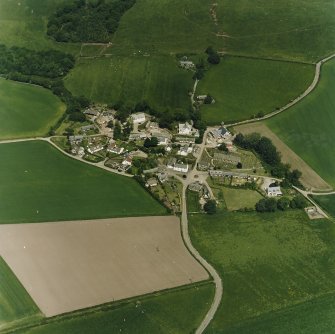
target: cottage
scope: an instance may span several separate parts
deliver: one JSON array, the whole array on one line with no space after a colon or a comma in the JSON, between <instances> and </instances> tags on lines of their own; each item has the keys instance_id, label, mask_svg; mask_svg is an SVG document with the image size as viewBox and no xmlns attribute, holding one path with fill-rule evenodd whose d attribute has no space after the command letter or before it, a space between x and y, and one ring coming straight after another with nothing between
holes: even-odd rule
<instances>
[{"instance_id":1,"label":"cottage","mask_svg":"<svg viewBox=\"0 0 335 334\"><path fill-rule=\"evenodd\" d=\"M187 60L180 60L179 63L180 67L186 69L193 69L195 68L195 64L191 61Z\"/></svg>"},{"instance_id":2,"label":"cottage","mask_svg":"<svg viewBox=\"0 0 335 334\"><path fill-rule=\"evenodd\" d=\"M280 186L269 186L266 190L267 196L270 197L274 197L281 196L282 194L282 192Z\"/></svg>"},{"instance_id":3,"label":"cottage","mask_svg":"<svg viewBox=\"0 0 335 334\"><path fill-rule=\"evenodd\" d=\"M176 163L173 168L174 170L174 171L183 173L187 173L189 169L189 165L187 164L180 163Z\"/></svg>"},{"instance_id":4,"label":"cottage","mask_svg":"<svg viewBox=\"0 0 335 334\"><path fill-rule=\"evenodd\" d=\"M167 164L167 168L172 169L173 169L177 161L176 158L172 158L168 160Z\"/></svg>"},{"instance_id":5,"label":"cottage","mask_svg":"<svg viewBox=\"0 0 335 334\"><path fill-rule=\"evenodd\" d=\"M95 109L91 108L87 109L83 112L83 113L87 115L93 116L97 116L95 117L99 116L100 112Z\"/></svg>"},{"instance_id":6,"label":"cottage","mask_svg":"<svg viewBox=\"0 0 335 334\"><path fill-rule=\"evenodd\" d=\"M124 149L123 147L119 147L115 144L117 143L112 143L108 146L107 150L108 152L120 155L121 154L123 153Z\"/></svg>"},{"instance_id":7,"label":"cottage","mask_svg":"<svg viewBox=\"0 0 335 334\"><path fill-rule=\"evenodd\" d=\"M134 124L140 124L145 122L146 120L145 113L135 113L130 116Z\"/></svg>"},{"instance_id":8,"label":"cottage","mask_svg":"<svg viewBox=\"0 0 335 334\"><path fill-rule=\"evenodd\" d=\"M183 135L191 135L192 133L193 126L187 122L185 123L179 123L178 130L178 134Z\"/></svg>"},{"instance_id":9,"label":"cottage","mask_svg":"<svg viewBox=\"0 0 335 334\"><path fill-rule=\"evenodd\" d=\"M159 172L161 173L157 173L157 175L159 182L163 184L165 182L168 180L168 174L163 172Z\"/></svg>"},{"instance_id":10,"label":"cottage","mask_svg":"<svg viewBox=\"0 0 335 334\"><path fill-rule=\"evenodd\" d=\"M93 154L98 152L104 149L103 145L99 144L97 145L90 145L87 150L89 153Z\"/></svg>"},{"instance_id":11,"label":"cottage","mask_svg":"<svg viewBox=\"0 0 335 334\"><path fill-rule=\"evenodd\" d=\"M186 156L191 153L192 153L193 147L192 145L186 145L188 144L181 146L178 151L177 154L182 156Z\"/></svg>"},{"instance_id":12,"label":"cottage","mask_svg":"<svg viewBox=\"0 0 335 334\"><path fill-rule=\"evenodd\" d=\"M122 164L124 167L128 167L132 165L132 158L128 156L129 157L127 157L123 160Z\"/></svg>"},{"instance_id":13,"label":"cottage","mask_svg":"<svg viewBox=\"0 0 335 334\"><path fill-rule=\"evenodd\" d=\"M146 183L147 187L154 187L158 185L157 180L156 178L152 178L148 179Z\"/></svg>"}]
</instances>

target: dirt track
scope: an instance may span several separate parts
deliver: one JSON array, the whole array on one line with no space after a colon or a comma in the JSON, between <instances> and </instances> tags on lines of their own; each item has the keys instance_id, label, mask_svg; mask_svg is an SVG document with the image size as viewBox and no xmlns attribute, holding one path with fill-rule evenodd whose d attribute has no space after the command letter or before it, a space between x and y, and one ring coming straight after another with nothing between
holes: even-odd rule
<instances>
[{"instance_id":1,"label":"dirt track","mask_svg":"<svg viewBox=\"0 0 335 334\"><path fill-rule=\"evenodd\" d=\"M0 225L0 254L11 268L44 314L51 316L116 300L122 299L207 279L208 275L201 265L190 255L183 243L180 233L180 224L178 219L172 216L158 217L124 218L89 221L10 225Z\"/></svg>"},{"instance_id":2,"label":"dirt track","mask_svg":"<svg viewBox=\"0 0 335 334\"><path fill-rule=\"evenodd\" d=\"M302 172L302 176L301 181L306 188L314 190L330 190L333 188L324 180L302 159L292 150L277 136L263 123L252 123L233 127L236 131L245 134L256 132L271 139L274 144L282 156L282 161L291 165L292 169L297 169Z\"/></svg>"}]
</instances>

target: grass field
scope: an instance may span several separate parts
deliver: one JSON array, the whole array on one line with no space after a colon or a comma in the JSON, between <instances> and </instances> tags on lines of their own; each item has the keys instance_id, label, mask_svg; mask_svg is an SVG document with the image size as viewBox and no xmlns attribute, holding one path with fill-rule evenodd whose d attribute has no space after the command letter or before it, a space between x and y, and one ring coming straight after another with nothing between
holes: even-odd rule
<instances>
[{"instance_id":1,"label":"grass field","mask_svg":"<svg viewBox=\"0 0 335 334\"><path fill-rule=\"evenodd\" d=\"M211 216L205 215L190 215L190 230L193 243L200 253L213 264L223 279L224 289L223 301L217 314L207 333L225 333L228 329L239 325L245 321L267 314L271 316L276 311L335 292L335 248L334 244L335 228L333 224L325 220L311 223L303 211L291 211L283 213L269 214L245 213L224 213ZM300 327L284 327L283 331L277 332L283 334L300 332L296 329L308 324L308 320L301 316L298 322ZM254 333L247 328L239 333ZM314 312L322 312L323 307L320 308Z\"/></svg>"},{"instance_id":2,"label":"grass field","mask_svg":"<svg viewBox=\"0 0 335 334\"><path fill-rule=\"evenodd\" d=\"M49 90L35 86L15 82L3 79L0 79L0 139L27 137L43 136L47 134L51 126L54 125L65 111L65 105L55 96Z\"/></svg>"},{"instance_id":3,"label":"grass field","mask_svg":"<svg viewBox=\"0 0 335 334\"><path fill-rule=\"evenodd\" d=\"M47 17L53 12L62 1L63 0L23 0L19 1L13 0L0 0L0 42L9 46L18 46L33 49L41 49L54 48L75 54L79 53L80 45L53 42L46 34Z\"/></svg>"},{"instance_id":4,"label":"grass field","mask_svg":"<svg viewBox=\"0 0 335 334\"><path fill-rule=\"evenodd\" d=\"M86 165L65 156L47 143L36 141L22 143L4 144L0 145L0 153L2 160L0 171L0 193L2 199L0 205L0 223L34 222L62 220L72 220L128 216L160 215L166 213L165 209L157 202L134 180L106 172L95 167Z\"/></svg>"},{"instance_id":5,"label":"grass field","mask_svg":"<svg viewBox=\"0 0 335 334\"><path fill-rule=\"evenodd\" d=\"M211 303L214 293L214 286L208 282L208 284L200 285L169 292L158 293L154 296L143 297L136 300L118 305L107 307L103 310L86 314L81 316L57 317L55 321L48 324L22 331L17 331L18 334L56 334L60 333L83 334L89 334L93 333L106 334L119 332L126 333L143 333L154 334L158 333L175 334L192 333L204 317Z\"/></svg>"},{"instance_id":6,"label":"grass field","mask_svg":"<svg viewBox=\"0 0 335 334\"><path fill-rule=\"evenodd\" d=\"M245 208L254 208L256 203L261 199L264 198L257 192L252 190L244 189L236 189L225 187L221 187L220 189L222 190L225 203L226 203L227 209L233 211L233 210L237 210Z\"/></svg>"},{"instance_id":7,"label":"grass field","mask_svg":"<svg viewBox=\"0 0 335 334\"><path fill-rule=\"evenodd\" d=\"M314 77L315 70L314 66L302 64L246 58L225 56L219 65L212 66L198 85L196 95L210 94L215 99L215 103L210 105L202 105L201 112L205 121L210 124L219 124L223 121L228 122L249 119L261 112L265 114L273 111L278 107L280 107L290 102L290 100L300 95L311 83Z\"/></svg>"},{"instance_id":8,"label":"grass field","mask_svg":"<svg viewBox=\"0 0 335 334\"><path fill-rule=\"evenodd\" d=\"M192 77L192 72L180 69L177 62L174 57L168 56L151 57L137 56L132 57L119 57L81 60L76 67L66 78L66 87L76 95L84 95L96 102L108 103L121 101L127 104L133 105L141 101L145 100L153 107L157 109L162 109L189 108L190 100L188 93L192 88L193 84Z\"/></svg>"},{"instance_id":9,"label":"grass field","mask_svg":"<svg viewBox=\"0 0 335 334\"><path fill-rule=\"evenodd\" d=\"M315 201L324 209L331 215L335 218L335 195L329 195L327 196L312 196Z\"/></svg>"},{"instance_id":10,"label":"grass field","mask_svg":"<svg viewBox=\"0 0 335 334\"><path fill-rule=\"evenodd\" d=\"M0 331L8 325L13 322L19 323L26 320L31 319L37 319L41 317L41 314L38 308L10 269L2 258L0 256L0 282L1 280L0 289Z\"/></svg>"},{"instance_id":11,"label":"grass field","mask_svg":"<svg viewBox=\"0 0 335 334\"><path fill-rule=\"evenodd\" d=\"M335 96L333 92L335 87L335 60L332 60L322 66L321 80L315 91L294 107L267 121L266 123L278 136L281 139L316 171L321 177L335 188L335 152L334 148L335 134L334 128L335 120L335 115L334 111L335 103Z\"/></svg>"}]
</instances>

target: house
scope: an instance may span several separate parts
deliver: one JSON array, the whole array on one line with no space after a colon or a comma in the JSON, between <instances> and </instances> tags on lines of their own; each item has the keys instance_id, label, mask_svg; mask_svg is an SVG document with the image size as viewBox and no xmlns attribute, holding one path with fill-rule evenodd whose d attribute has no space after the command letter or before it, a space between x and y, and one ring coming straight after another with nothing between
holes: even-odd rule
<instances>
[{"instance_id":1,"label":"house","mask_svg":"<svg viewBox=\"0 0 335 334\"><path fill-rule=\"evenodd\" d=\"M192 137L176 136L175 138L175 142L178 143L192 143L194 144L195 143L195 139L196 138Z\"/></svg>"},{"instance_id":2,"label":"house","mask_svg":"<svg viewBox=\"0 0 335 334\"><path fill-rule=\"evenodd\" d=\"M92 125L83 126L80 128L81 132L85 133L86 132L91 131L89 130L94 130L96 128L95 125L92 124Z\"/></svg>"},{"instance_id":3,"label":"house","mask_svg":"<svg viewBox=\"0 0 335 334\"><path fill-rule=\"evenodd\" d=\"M270 187L266 188L266 192L268 197L274 197L281 196L282 194L280 186L268 186Z\"/></svg>"},{"instance_id":4,"label":"house","mask_svg":"<svg viewBox=\"0 0 335 334\"><path fill-rule=\"evenodd\" d=\"M72 144L80 144L84 138L84 136L76 135L72 136L69 136L69 142Z\"/></svg>"},{"instance_id":5,"label":"house","mask_svg":"<svg viewBox=\"0 0 335 334\"><path fill-rule=\"evenodd\" d=\"M138 124L144 123L146 120L145 113L135 113L130 116L133 122L133 123Z\"/></svg>"},{"instance_id":6,"label":"house","mask_svg":"<svg viewBox=\"0 0 335 334\"><path fill-rule=\"evenodd\" d=\"M87 151L92 154L96 153L104 149L104 146L100 144L96 145L92 145L88 146Z\"/></svg>"},{"instance_id":7,"label":"house","mask_svg":"<svg viewBox=\"0 0 335 334\"><path fill-rule=\"evenodd\" d=\"M165 151L167 152L171 152L172 150L172 146L171 145L167 145L166 147L165 145Z\"/></svg>"},{"instance_id":8,"label":"house","mask_svg":"<svg viewBox=\"0 0 335 334\"><path fill-rule=\"evenodd\" d=\"M96 110L92 108L88 108L90 109L86 109L83 113L87 115L93 116L97 116L95 117L99 116L100 113Z\"/></svg>"},{"instance_id":9,"label":"house","mask_svg":"<svg viewBox=\"0 0 335 334\"><path fill-rule=\"evenodd\" d=\"M189 169L189 165L187 164L180 163L176 163L173 168L174 171L183 173L187 173Z\"/></svg>"},{"instance_id":10,"label":"house","mask_svg":"<svg viewBox=\"0 0 335 334\"><path fill-rule=\"evenodd\" d=\"M200 161L197 166L198 170L202 171L206 171L209 170L209 169L211 166L210 162Z\"/></svg>"},{"instance_id":11,"label":"house","mask_svg":"<svg viewBox=\"0 0 335 334\"><path fill-rule=\"evenodd\" d=\"M158 185L157 179L153 177L153 178L148 179L146 183L146 186L149 187L154 187Z\"/></svg>"},{"instance_id":12,"label":"house","mask_svg":"<svg viewBox=\"0 0 335 334\"><path fill-rule=\"evenodd\" d=\"M216 140L222 139L227 140L231 138L231 133L223 126L222 126L218 128L213 130L210 132L211 134L214 138Z\"/></svg>"},{"instance_id":13,"label":"house","mask_svg":"<svg viewBox=\"0 0 335 334\"><path fill-rule=\"evenodd\" d=\"M159 172L161 173L157 173L157 175L159 182L163 184L165 182L168 180L168 174L163 172Z\"/></svg>"},{"instance_id":14,"label":"house","mask_svg":"<svg viewBox=\"0 0 335 334\"><path fill-rule=\"evenodd\" d=\"M191 61L187 60L180 60L179 63L180 67L186 69L193 69L195 68L195 64Z\"/></svg>"},{"instance_id":15,"label":"house","mask_svg":"<svg viewBox=\"0 0 335 334\"><path fill-rule=\"evenodd\" d=\"M193 146L191 145L186 144L186 145L181 146L178 151L177 154L182 156L186 156L191 153L192 153L193 149Z\"/></svg>"},{"instance_id":16,"label":"house","mask_svg":"<svg viewBox=\"0 0 335 334\"><path fill-rule=\"evenodd\" d=\"M207 95L199 95L195 98L199 101L204 101L207 97Z\"/></svg>"},{"instance_id":17,"label":"house","mask_svg":"<svg viewBox=\"0 0 335 334\"><path fill-rule=\"evenodd\" d=\"M192 134L193 126L187 122L185 123L179 123L178 130L178 134L183 135L190 135Z\"/></svg>"},{"instance_id":18,"label":"house","mask_svg":"<svg viewBox=\"0 0 335 334\"><path fill-rule=\"evenodd\" d=\"M132 158L128 156L128 157L125 158L122 163L122 166L127 167L132 165Z\"/></svg>"},{"instance_id":19,"label":"house","mask_svg":"<svg viewBox=\"0 0 335 334\"><path fill-rule=\"evenodd\" d=\"M141 140L147 138L147 134L143 132L140 132L136 133L131 133L129 136L129 140L134 140L132 141Z\"/></svg>"},{"instance_id":20,"label":"house","mask_svg":"<svg viewBox=\"0 0 335 334\"><path fill-rule=\"evenodd\" d=\"M173 169L177 161L176 158L172 158L168 160L167 164L167 168L172 169Z\"/></svg>"},{"instance_id":21,"label":"house","mask_svg":"<svg viewBox=\"0 0 335 334\"><path fill-rule=\"evenodd\" d=\"M165 136L158 136L156 137L158 141L158 146L165 146L169 144L169 138Z\"/></svg>"},{"instance_id":22,"label":"house","mask_svg":"<svg viewBox=\"0 0 335 334\"><path fill-rule=\"evenodd\" d=\"M115 144L117 143L112 143L108 146L107 151L111 153L118 154L118 155L123 153L124 149L123 147L119 147Z\"/></svg>"}]
</instances>

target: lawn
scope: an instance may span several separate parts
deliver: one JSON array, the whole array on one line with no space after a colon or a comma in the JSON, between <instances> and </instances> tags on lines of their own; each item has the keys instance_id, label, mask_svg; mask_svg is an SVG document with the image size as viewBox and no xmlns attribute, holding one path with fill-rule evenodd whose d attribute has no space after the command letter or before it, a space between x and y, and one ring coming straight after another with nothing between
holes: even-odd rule
<instances>
[{"instance_id":1,"label":"lawn","mask_svg":"<svg viewBox=\"0 0 335 334\"><path fill-rule=\"evenodd\" d=\"M39 87L15 82L3 79L0 79L0 139L43 136L47 134L51 126L53 126L65 111L65 105L54 95L49 90Z\"/></svg>"},{"instance_id":2,"label":"lawn","mask_svg":"<svg viewBox=\"0 0 335 334\"><path fill-rule=\"evenodd\" d=\"M237 189L225 187L219 187L222 191L224 199L225 202L228 210L232 211L246 208L250 208L254 209L256 204L259 200L263 198L260 194L256 191L245 189Z\"/></svg>"},{"instance_id":3,"label":"lawn","mask_svg":"<svg viewBox=\"0 0 335 334\"><path fill-rule=\"evenodd\" d=\"M315 201L324 209L331 215L335 218L335 195L328 195L326 196L312 196Z\"/></svg>"},{"instance_id":4,"label":"lawn","mask_svg":"<svg viewBox=\"0 0 335 334\"><path fill-rule=\"evenodd\" d=\"M335 105L335 97L334 93L335 83L335 60L332 60L322 66L321 80L315 91L297 105L277 116L265 122L277 136L281 139L322 177L326 181L334 187L335 185L335 148L334 150L335 134L334 128L335 122L335 115L334 111Z\"/></svg>"},{"instance_id":5,"label":"lawn","mask_svg":"<svg viewBox=\"0 0 335 334\"><path fill-rule=\"evenodd\" d=\"M214 294L214 286L208 283L187 288L160 293L117 305L112 304L99 311L76 316L60 316L49 323L41 326L21 331L17 331L18 334L56 334L60 333L83 334L96 333L103 334L120 332L125 333L166 333L173 334L192 333L202 320L210 305Z\"/></svg>"},{"instance_id":6,"label":"lawn","mask_svg":"<svg viewBox=\"0 0 335 334\"><path fill-rule=\"evenodd\" d=\"M49 144L41 141L26 142L0 145L0 154L2 158L0 169L0 223L18 223L86 219L131 216L160 215L166 213L166 209L151 197L135 180L110 173L74 160L65 156Z\"/></svg>"},{"instance_id":7,"label":"lawn","mask_svg":"<svg viewBox=\"0 0 335 334\"><path fill-rule=\"evenodd\" d=\"M206 333L229 333L228 329L242 324L246 321L268 314L270 316L276 311L285 309L290 312L289 308L300 303L310 301L330 293L335 293L335 248L334 244L335 228L331 222L325 220L310 222L304 212L298 211L279 212L272 214L244 213L224 213L211 216L207 215L190 215L190 231L193 244L205 258L209 260L218 271L223 280L224 290L223 300L218 312ZM277 333L285 334L297 333L296 328L287 326ZM302 328L310 321L301 316L299 324ZM251 333L246 330L235 333ZM314 311L322 312L322 307Z\"/></svg>"},{"instance_id":8,"label":"lawn","mask_svg":"<svg viewBox=\"0 0 335 334\"><path fill-rule=\"evenodd\" d=\"M42 316L38 308L28 294L24 288L20 283L2 258L0 256L0 282L1 280L0 289L0 331L12 322L15 321L16 323L25 322L31 320L35 320L42 317Z\"/></svg>"},{"instance_id":9,"label":"lawn","mask_svg":"<svg viewBox=\"0 0 335 334\"><path fill-rule=\"evenodd\" d=\"M219 65L211 66L209 70L205 73L205 77L199 82L196 95L210 94L215 99L215 103L210 105L202 105L201 110L203 118L207 123L212 125L219 124L223 121L228 122L237 121L251 118L261 112L265 114L273 111L277 108L285 105L305 91L314 78L315 68L311 65L237 57L225 56Z\"/></svg>"},{"instance_id":10,"label":"lawn","mask_svg":"<svg viewBox=\"0 0 335 334\"><path fill-rule=\"evenodd\" d=\"M133 105L141 101L146 100L153 108L164 110L169 109L188 108L190 104L189 91L193 88L192 72L180 69L175 57L167 56L151 57L136 56L132 57L120 57L93 59L84 59L80 60L75 68L65 79L66 87L75 95L84 95L96 102L105 103L109 103L122 101L126 104Z\"/></svg>"}]
</instances>

